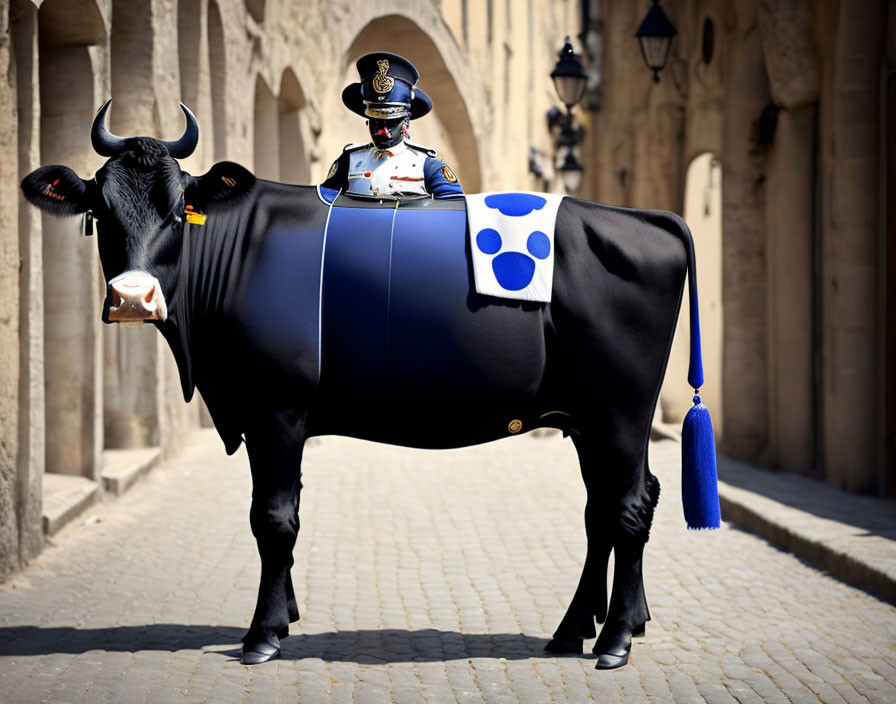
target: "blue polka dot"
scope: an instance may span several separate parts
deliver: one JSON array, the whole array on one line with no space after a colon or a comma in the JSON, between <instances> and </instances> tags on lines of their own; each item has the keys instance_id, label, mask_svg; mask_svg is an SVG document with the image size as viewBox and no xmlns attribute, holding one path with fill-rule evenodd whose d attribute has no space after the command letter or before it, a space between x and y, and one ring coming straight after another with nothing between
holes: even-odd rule
<instances>
[{"instance_id":1,"label":"blue polka dot","mask_svg":"<svg viewBox=\"0 0 896 704\"><path fill-rule=\"evenodd\" d=\"M548 202L545 198L531 194L510 192L512 193L500 193L487 196L484 200L485 205L490 208L499 210L503 214L507 216L521 217L526 215L535 210L541 209Z\"/></svg>"},{"instance_id":2,"label":"blue polka dot","mask_svg":"<svg viewBox=\"0 0 896 704\"><path fill-rule=\"evenodd\" d=\"M492 264L494 273L498 282L505 290L518 291L529 285L532 280L535 269L535 261L528 256L517 252L504 252L493 259Z\"/></svg>"},{"instance_id":3,"label":"blue polka dot","mask_svg":"<svg viewBox=\"0 0 896 704\"><path fill-rule=\"evenodd\" d=\"M545 259L549 256L551 249L550 241L547 235L540 231L533 231L530 235L527 241L527 249L531 255L539 259Z\"/></svg>"},{"instance_id":4,"label":"blue polka dot","mask_svg":"<svg viewBox=\"0 0 896 704\"><path fill-rule=\"evenodd\" d=\"M476 242L479 249L486 254L494 254L499 251L502 245L502 239L499 233L495 230L491 228L487 228L480 231L476 237Z\"/></svg>"}]
</instances>

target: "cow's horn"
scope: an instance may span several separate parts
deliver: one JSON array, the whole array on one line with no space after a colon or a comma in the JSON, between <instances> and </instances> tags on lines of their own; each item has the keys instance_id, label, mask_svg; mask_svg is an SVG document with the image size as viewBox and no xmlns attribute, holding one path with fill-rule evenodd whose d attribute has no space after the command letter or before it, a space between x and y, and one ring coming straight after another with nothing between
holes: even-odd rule
<instances>
[{"instance_id":1,"label":"cow's horn","mask_svg":"<svg viewBox=\"0 0 896 704\"><path fill-rule=\"evenodd\" d=\"M91 139L93 148L100 156L111 157L121 152L124 146L125 139L112 134L107 130L104 124L105 115L111 102L111 97L103 105L99 110L94 120L91 133Z\"/></svg>"},{"instance_id":2,"label":"cow's horn","mask_svg":"<svg viewBox=\"0 0 896 704\"><path fill-rule=\"evenodd\" d=\"M197 146L199 134L197 121L193 113L181 102L180 106L185 115L187 123L185 131L182 137L176 141L166 141L162 142L173 158L182 159L190 156Z\"/></svg>"}]
</instances>

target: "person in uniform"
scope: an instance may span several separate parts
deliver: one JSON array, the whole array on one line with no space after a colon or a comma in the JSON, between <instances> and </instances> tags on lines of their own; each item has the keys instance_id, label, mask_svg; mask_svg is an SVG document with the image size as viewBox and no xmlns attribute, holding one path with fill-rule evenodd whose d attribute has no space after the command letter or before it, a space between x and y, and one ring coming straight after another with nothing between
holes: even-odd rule
<instances>
[{"instance_id":1,"label":"person in uniform","mask_svg":"<svg viewBox=\"0 0 896 704\"><path fill-rule=\"evenodd\" d=\"M437 158L434 150L415 144L409 140L409 121L425 116L432 108L432 100L416 85L420 74L411 62L393 53L378 52L365 55L358 60L357 67L361 80L346 87L342 94L342 100L349 109L366 118L372 142L346 146L341 156L333 163L323 186L348 193L366 196L394 198L409 195L430 195L436 198L462 197L463 189L451 168Z\"/></svg>"}]
</instances>

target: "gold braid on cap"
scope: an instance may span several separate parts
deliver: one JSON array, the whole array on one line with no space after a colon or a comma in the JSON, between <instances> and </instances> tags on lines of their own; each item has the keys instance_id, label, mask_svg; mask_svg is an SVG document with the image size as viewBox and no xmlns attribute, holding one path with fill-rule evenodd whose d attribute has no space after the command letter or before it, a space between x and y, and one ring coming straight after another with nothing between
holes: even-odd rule
<instances>
[{"instance_id":1,"label":"gold braid on cap","mask_svg":"<svg viewBox=\"0 0 896 704\"><path fill-rule=\"evenodd\" d=\"M372 85L375 91L380 94L384 94L390 92L394 85L394 79L386 74L390 66L388 59L377 60L378 72L372 79Z\"/></svg>"}]
</instances>

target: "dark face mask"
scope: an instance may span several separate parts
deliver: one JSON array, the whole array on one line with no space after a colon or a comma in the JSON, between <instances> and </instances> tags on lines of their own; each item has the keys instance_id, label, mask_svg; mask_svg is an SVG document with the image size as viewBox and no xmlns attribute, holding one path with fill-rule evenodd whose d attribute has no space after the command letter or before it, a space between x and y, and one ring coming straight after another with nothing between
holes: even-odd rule
<instances>
[{"instance_id":1,"label":"dark face mask","mask_svg":"<svg viewBox=\"0 0 896 704\"><path fill-rule=\"evenodd\" d=\"M395 120L386 120L374 118L370 118L368 122L369 131L375 146L379 149L386 149L394 146L403 140L403 132L402 128L407 122L407 118Z\"/></svg>"}]
</instances>

